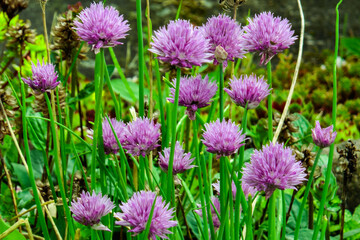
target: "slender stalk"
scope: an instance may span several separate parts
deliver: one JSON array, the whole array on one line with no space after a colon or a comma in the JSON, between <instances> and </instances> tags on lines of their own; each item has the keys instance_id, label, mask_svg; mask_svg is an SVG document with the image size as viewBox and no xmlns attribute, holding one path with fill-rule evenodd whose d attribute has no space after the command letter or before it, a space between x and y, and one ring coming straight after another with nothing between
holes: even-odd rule
<instances>
[{"instance_id":1,"label":"slender stalk","mask_svg":"<svg viewBox=\"0 0 360 240\"><path fill-rule=\"evenodd\" d=\"M270 142L273 137L273 132L272 115L272 94L270 91L270 94L268 96L268 136ZM272 76L271 65L271 61L269 61L267 65L267 73L269 88L272 88Z\"/></svg>"},{"instance_id":2,"label":"slender stalk","mask_svg":"<svg viewBox=\"0 0 360 240\"><path fill-rule=\"evenodd\" d=\"M249 194L248 201L248 206L246 218L246 240L251 240L253 239L253 235L252 218L252 198Z\"/></svg>"},{"instance_id":3,"label":"slender stalk","mask_svg":"<svg viewBox=\"0 0 360 240\"><path fill-rule=\"evenodd\" d=\"M334 132L336 128L336 124L337 92L337 69L336 62L338 54L339 46L339 11L338 9L343 0L340 0L336 6L336 18L335 41L334 59L333 64L333 92L332 115L332 121ZM327 193L329 186L332 168L334 149L334 143L332 143L330 147L329 158L328 162L327 167L325 182L321 198L320 204L317 221L315 227L313 235L313 240L316 240L318 235L319 230L323 216L324 208L326 200Z\"/></svg>"},{"instance_id":4,"label":"slender stalk","mask_svg":"<svg viewBox=\"0 0 360 240\"><path fill-rule=\"evenodd\" d=\"M246 134L247 122L248 108L247 110L248 103L246 103L246 105L244 109L243 117L241 127L243 135L244 134ZM239 164L238 168L241 174L242 167L244 162L244 157L245 145L244 145L240 147L239 158ZM234 167L235 165L235 160L234 162Z\"/></svg>"},{"instance_id":5,"label":"slender stalk","mask_svg":"<svg viewBox=\"0 0 360 240\"><path fill-rule=\"evenodd\" d=\"M222 121L224 116L224 89L223 91L224 85L224 78L223 67L223 63L220 63L219 66L219 78L220 76L219 83L219 115L220 121Z\"/></svg>"},{"instance_id":6,"label":"slender stalk","mask_svg":"<svg viewBox=\"0 0 360 240\"><path fill-rule=\"evenodd\" d=\"M268 215L269 213L268 226L268 239L271 240L276 240L276 225L275 221L276 219L275 215L276 205L276 194L277 190L275 190L273 194L271 196L269 200Z\"/></svg>"},{"instance_id":7,"label":"slender stalk","mask_svg":"<svg viewBox=\"0 0 360 240\"><path fill-rule=\"evenodd\" d=\"M50 50L48 36L46 22L46 2L48 2L43 0L39 2L42 10L42 18L44 30L44 35L46 47L47 55L47 61L50 62Z\"/></svg>"},{"instance_id":8,"label":"slender stalk","mask_svg":"<svg viewBox=\"0 0 360 240\"><path fill-rule=\"evenodd\" d=\"M286 234L286 226L287 222L286 217L286 209L285 194L285 190L283 190L281 191L282 203L282 221L281 240L285 240Z\"/></svg>"},{"instance_id":9,"label":"slender stalk","mask_svg":"<svg viewBox=\"0 0 360 240\"><path fill-rule=\"evenodd\" d=\"M166 139L166 132L167 134L166 127L165 115L164 111L163 100L162 94L161 83L159 67L159 64L157 59L155 59L155 70L156 78L158 99L159 107L160 114L161 128L162 139ZM166 141L162 141L162 147L163 149L166 143L164 142Z\"/></svg>"},{"instance_id":10,"label":"slender stalk","mask_svg":"<svg viewBox=\"0 0 360 240\"><path fill-rule=\"evenodd\" d=\"M229 216L225 213L227 213L228 198L229 192L229 186L228 184L229 180L229 176L227 167L226 158L221 156L220 161L220 201L221 225L224 225L225 235L225 239L229 239L229 234L228 236L229 230L229 226L228 221Z\"/></svg>"},{"instance_id":11,"label":"slender stalk","mask_svg":"<svg viewBox=\"0 0 360 240\"><path fill-rule=\"evenodd\" d=\"M322 148L319 148L309 177L304 194L301 205L299 210L297 219L296 220L296 226L294 236L294 240L297 240L299 235L300 226L302 217L302 215L306 202L309 193L311 188L314 174L322 151Z\"/></svg>"},{"instance_id":12,"label":"slender stalk","mask_svg":"<svg viewBox=\"0 0 360 240\"><path fill-rule=\"evenodd\" d=\"M144 60L143 39L142 19L141 0L136 0L136 4L137 22L138 43L138 47L139 69L139 115L140 117L144 116Z\"/></svg>"},{"instance_id":13,"label":"slender stalk","mask_svg":"<svg viewBox=\"0 0 360 240\"><path fill-rule=\"evenodd\" d=\"M183 0L180 0L180 1L177 11L175 19L176 20L180 19L179 18L182 6Z\"/></svg>"}]
</instances>

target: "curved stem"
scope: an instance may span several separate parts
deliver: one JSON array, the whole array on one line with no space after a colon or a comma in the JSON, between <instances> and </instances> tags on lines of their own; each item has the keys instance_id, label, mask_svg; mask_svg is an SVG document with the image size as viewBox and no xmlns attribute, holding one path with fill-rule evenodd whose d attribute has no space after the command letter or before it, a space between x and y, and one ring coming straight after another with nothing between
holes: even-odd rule
<instances>
[{"instance_id":1,"label":"curved stem","mask_svg":"<svg viewBox=\"0 0 360 240\"><path fill-rule=\"evenodd\" d=\"M270 91L270 94L268 96L268 136L270 142L273 136L273 132L272 115L272 94ZM272 76L271 65L271 61L269 61L267 65L267 73L269 88L272 88Z\"/></svg>"}]
</instances>

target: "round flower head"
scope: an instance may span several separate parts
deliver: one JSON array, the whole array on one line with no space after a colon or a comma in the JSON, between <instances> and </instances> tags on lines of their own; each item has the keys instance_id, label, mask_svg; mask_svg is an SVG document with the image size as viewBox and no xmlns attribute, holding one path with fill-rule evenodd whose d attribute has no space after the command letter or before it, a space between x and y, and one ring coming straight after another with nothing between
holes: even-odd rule
<instances>
[{"instance_id":1,"label":"round flower head","mask_svg":"<svg viewBox=\"0 0 360 240\"><path fill-rule=\"evenodd\" d=\"M158 144L160 133L159 131L161 126L157 122L156 124L151 120L145 117L146 118L138 118L133 121L128 123L125 129L125 135L124 148L128 150L129 153L135 156L140 156L141 154L144 158L150 151L161 145Z\"/></svg>"},{"instance_id":2,"label":"round flower head","mask_svg":"<svg viewBox=\"0 0 360 240\"><path fill-rule=\"evenodd\" d=\"M33 62L32 65L32 71L33 75L32 79L30 78L22 78L23 81L37 93L40 93L49 92L57 87L60 83L60 81L57 81L58 76L56 72L55 71L55 66L51 64L46 64L43 62L42 66L39 61L39 59L36 66Z\"/></svg>"},{"instance_id":3,"label":"round flower head","mask_svg":"<svg viewBox=\"0 0 360 240\"><path fill-rule=\"evenodd\" d=\"M320 124L319 121L316 121L316 125L314 129L312 129L312 134L313 142L318 146L322 148L329 146L334 142L337 135L337 131L333 131L333 125L330 126L326 128L322 129Z\"/></svg>"},{"instance_id":4,"label":"round flower head","mask_svg":"<svg viewBox=\"0 0 360 240\"><path fill-rule=\"evenodd\" d=\"M191 165L192 161L193 162L194 158L191 158L191 153L184 153L184 151L182 147L178 141L177 141L175 146L175 150L173 164L173 174L181 173L188 169L195 167L195 165ZM165 148L163 152L165 154L160 154L159 157L159 165L166 173L168 170L168 168L170 156L170 146L169 148Z\"/></svg>"},{"instance_id":5,"label":"round flower head","mask_svg":"<svg viewBox=\"0 0 360 240\"><path fill-rule=\"evenodd\" d=\"M82 10L78 16L79 20L74 21L75 29L80 38L87 43L92 46L92 50L94 50L95 54L99 52L101 48L106 48L115 46L121 44L123 44L117 40L125 38L126 34L130 29L128 21L123 19L123 15L119 16L119 12L114 8L110 6L104 7L103 2L97 3L92 3L89 8Z\"/></svg>"},{"instance_id":6,"label":"round flower head","mask_svg":"<svg viewBox=\"0 0 360 240\"><path fill-rule=\"evenodd\" d=\"M100 192L97 196L94 190L92 194L83 191L77 201L72 201L70 209L73 214L73 218L78 222L86 226L90 226L92 229L110 231L110 229L103 225L100 221L101 218L111 212L115 206L112 202L106 195L104 197Z\"/></svg>"},{"instance_id":7,"label":"round flower head","mask_svg":"<svg viewBox=\"0 0 360 240\"><path fill-rule=\"evenodd\" d=\"M204 63L210 62L211 57L209 41L205 39L199 29L191 25L189 21L180 19L175 21L171 21L166 27L162 27L157 31L154 32L153 41L149 50L153 53L158 55L158 59L162 61L167 62L174 66L191 68L193 65L200 66Z\"/></svg>"},{"instance_id":8,"label":"round flower head","mask_svg":"<svg viewBox=\"0 0 360 240\"><path fill-rule=\"evenodd\" d=\"M305 168L302 167L300 162L297 162L290 148L278 143L270 143L270 145L264 146L260 151L256 149L251 157L251 163L246 163L243 171L243 175L242 179L243 183L247 184L251 187L255 187L259 191L265 191L266 198L269 198L276 189L296 189L295 186L306 180Z\"/></svg>"},{"instance_id":9,"label":"round flower head","mask_svg":"<svg viewBox=\"0 0 360 240\"><path fill-rule=\"evenodd\" d=\"M246 198L248 198L249 194L252 196L254 196L256 192L256 189L254 187L250 187L250 186L243 182L242 182L241 186L243 191ZM234 181L232 181L232 186L231 184L233 199L235 202L236 198L237 189ZM216 182L217 183L212 184L215 190L220 196L220 181Z\"/></svg>"},{"instance_id":10,"label":"round flower head","mask_svg":"<svg viewBox=\"0 0 360 240\"><path fill-rule=\"evenodd\" d=\"M249 76L243 75L238 79L235 77L231 80L229 84L232 90L226 88L224 89L229 95L234 103L239 106L245 107L248 102L247 108L252 109L256 108L265 97L270 94L269 86L266 82L262 77L257 78L255 74Z\"/></svg>"},{"instance_id":11,"label":"round flower head","mask_svg":"<svg viewBox=\"0 0 360 240\"><path fill-rule=\"evenodd\" d=\"M290 47L294 43L298 36L294 36L294 32L291 28L291 25L287 19L283 19L283 20L279 17L274 17L272 12L264 12L257 15L255 15L254 19L248 18L249 24L244 27L245 34L243 36L245 43L244 43L246 47L249 52L258 52L261 57L261 64L267 64L277 53L282 51Z\"/></svg>"},{"instance_id":12,"label":"round flower head","mask_svg":"<svg viewBox=\"0 0 360 240\"><path fill-rule=\"evenodd\" d=\"M202 142L207 148L208 152L217 154L217 156L228 156L236 152L244 143L245 138L245 134L242 134L242 130L239 131L239 126L229 120L220 122L218 118L216 122L214 122L205 124L205 132L203 133L203 137Z\"/></svg>"},{"instance_id":13,"label":"round flower head","mask_svg":"<svg viewBox=\"0 0 360 240\"><path fill-rule=\"evenodd\" d=\"M149 233L149 238L156 240L156 236L167 239L169 238L165 234L172 234L168 229L177 225L177 221L171 220L173 217L173 213L175 212L173 208L169 208L169 204L166 204L163 200L161 196L156 196L155 192L145 191L141 191L135 193L127 202L120 205L121 212L115 213L114 217L118 219L115 224L123 226L128 226L132 228L129 232L133 232L134 236L144 231L146 227L148 220L154 201L155 202Z\"/></svg>"},{"instance_id":14,"label":"round flower head","mask_svg":"<svg viewBox=\"0 0 360 240\"><path fill-rule=\"evenodd\" d=\"M183 106L187 107L186 113L191 120L195 120L196 116L195 114L198 108L202 108L208 106L211 101L211 98L215 95L217 90L217 86L216 82L209 81L207 74L203 80L200 74L195 77L181 77L180 81L179 98L179 106ZM167 99L172 103L174 102L175 88L171 88L170 91L171 91L170 98ZM174 85L176 85L176 79L173 79Z\"/></svg>"},{"instance_id":15,"label":"round flower head","mask_svg":"<svg viewBox=\"0 0 360 240\"><path fill-rule=\"evenodd\" d=\"M211 204L211 211L212 219L214 226L215 230L218 230L220 227L220 219L218 217L217 212L218 212L220 216L220 202L218 198L214 196L212 196L210 200L211 200L213 204ZM200 209L194 211L201 217L203 217L201 206L199 203L198 206ZM214 208L215 205L216 211Z\"/></svg>"},{"instance_id":16,"label":"round flower head","mask_svg":"<svg viewBox=\"0 0 360 240\"><path fill-rule=\"evenodd\" d=\"M213 55L212 59L214 59L214 64L218 64L219 62L215 55L215 51L217 46L221 46L225 51L227 53L227 57L224 62L224 67L228 66L227 65L227 60L234 61L234 58L243 58L246 52L244 43L242 38L243 32L241 25L234 20L228 16L224 14L219 14L218 16L214 16L208 19L207 23L200 28L206 39L210 40L211 47L211 51L214 55Z\"/></svg>"}]
</instances>

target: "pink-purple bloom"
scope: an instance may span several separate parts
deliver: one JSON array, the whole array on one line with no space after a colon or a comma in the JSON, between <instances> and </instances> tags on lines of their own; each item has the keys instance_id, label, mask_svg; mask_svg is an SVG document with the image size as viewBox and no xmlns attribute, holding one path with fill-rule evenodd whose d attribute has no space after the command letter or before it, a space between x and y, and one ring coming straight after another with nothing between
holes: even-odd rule
<instances>
[{"instance_id":1,"label":"pink-purple bloom","mask_svg":"<svg viewBox=\"0 0 360 240\"><path fill-rule=\"evenodd\" d=\"M103 197L101 193L96 194L94 190L92 194L83 191L77 201L73 200L71 204L70 209L73 214L73 218L78 222L86 226L90 226L92 229L110 231L110 229L101 223L100 220L102 217L110 213L115 206L111 200L105 195Z\"/></svg>"},{"instance_id":2,"label":"pink-purple bloom","mask_svg":"<svg viewBox=\"0 0 360 240\"><path fill-rule=\"evenodd\" d=\"M146 227L148 220L151 222L149 233L149 238L156 240L156 236L167 239L169 238L165 234L172 234L168 229L177 225L177 221L172 220L174 212L175 212L173 208L169 208L169 204L166 204L163 200L161 196L156 196L156 193L148 191L141 191L135 193L128 201L127 203L123 203L119 206L122 212L115 213L114 217L118 219L115 224L123 226L128 226L132 228L129 232L133 232L134 236L144 231ZM153 219L149 220L150 213L155 200L155 203L152 218Z\"/></svg>"},{"instance_id":3,"label":"pink-purple bloom","mask_svg":"<svg viewBox=\"0 0 360 240\"><path fill-rule=\"evenodd\" d=\"M314 129L312 129L312 134L313 142L318 146L322 148L329 146L334 142L337 135L337 131L333 131L333 125L330 126L326 128L321 128L319 121L316 121L316 125Z\"/></svg>"},{"instance_id":4,"label":"pink-purple bloom","mask_svg":"<svg viewBox=\"0 0 360 240\"><path fill-rule=\"evenodd\" d=\"M269 86L263 77L258 77L254 74L249 76L245 75L241 75L239 79L235 77L231 80L229 84L231 88L231 90L227 88L223 90L227 92L234 103L239 106L245 107L247 102L247 108L252 109L256 108L264 98L270 94L270 90Z\"/></svg>"},{"instance_id":5,"label":"pink-purple bloom","mask_svg":"<svg viewBox=\"0 0 360 240\"><path fill-rule=\"evenodd\" d=\"M203 144L207 147L208 152L217 154L217 156L228 156L235 153L244 143L245 138L245 134L242 134L242 130L239 129L239 126L234 123L230 120L226 121L225 120L221 121L218 118L217 121L205 124L205 130L203 134L203 139L202 140Z\"/></svg>"},{"instance_id":6,"label":"pink-purple bloom","mask_svg":"<svg viewBox=\"0 0 360 240\"><path fill-rule=\"evenodd\" d=\"M248 198L249 195L254 196L257 191L256 190L254 187L251 187L247 184L243 182L241 183L241 187L243 191L246 198ZM232 181L232 186L231 184L233 198L234 202L236 200L236 196L237 190L236 185L234 181ZM220 196L220 181L215 182L217 183L212 184L215 190Z\"/></svg>"},{"instance_id":7,"label":"pink-purple bloom","mask_svg":"<svg viewBox=\"0 0 360 240\"><path fill-rule=\"evenodd\" d=\"M144 158L150 151L161 145L158 144L160 133L160 129L161 125L158 123L155 124L154 121L145 117L143 118L138 118L133 121L128 123L125 129L125 137L124 144L123 148L128 150L127 151L131 154L135 156L140 156L141 154Z\"/></svg>"},{"instance_id":8,"label":"pink-purple bloom","mask_svg":"<svg viewBox=\"0 0 360 240\"><path fill-rule=\"evenodd\" d=\"M291 25L287 19L281 19L281 17L274 17L272 12L264 12L257 15L255 15L254 19L248 18L249 24L243 28L245 32L243 36L247 50L250 52L258 52L261 57L261 64L266 64L278 53L290 47L294 43L298 36L294 36L294 32L291 28Z\"/></svg>"},{"instance_id":9,"label":"pink-purple bloom","mask_svg":"<svg viewBox=\"0 0 360 240\"><path fill-rule=\"evenodd\" d=\"M32 71L33 75L31 80L31 78L22 78L23 81L37 93L42 93L49 92L57 87L60 83L60 81L57 81L58 76L56 72L55 71L55 66L52 64L46 64L43 62L42 66L39 61L39 59L36 66L33 62L32 65Z\"/></svg>"},{"instance_id":10,"label":"pink-purple bloom","mask_svg":"<svg viewBox=\"0 0 360 240\"><path fill-rule=\"evenodd\" d=\"M191 165L192 161L193 162L194 158L191 158L191 153L184 153L184 150L178 141L177 140L175 147L174 157L173 162L173 173L174 175L180 173L181 173L188 169L195 167L195 165ZM164 149L163 154L159 154L159 165L166 173L168 170L168 168L170 156L170 147Z\"/></svg>"},{"instance_id":11,"label":"pink-purple bloom","mask_svg":"<svg viewBox=\"0 0 360 240\"><path fill-rule=\"evenodd\" d=\"M207 63L211 61L212 54L210 52L210 47L209 40L206 40L198 28L195 28L189 21L180 19L175 21L171 21L166 27L164 26L154 33L153 41L149 50L153 53L158 55L157 58L174 66L190 68L194 65L200 67L203 63Z\"/></svg>"},{"instance_id":12,"label":"pink-purple bloom","mask_svg":"<svg viewBox=\"0 0 360 240\"><path fill-rule=\"evenodd\" d=\"M188 77L180 77L179 100L179 106L183 106L187 107L186 113L191 120L195 120L196 116L196 111L201 108L208 106L211 101L211 98L215 95L217 90L217 86L216 82L209 81L207 74L203 80L199 73L197 76L193 77L192 76ZM171 91L170 98L167 99L172 103L174 102L175 88L171 88L170 91ZM173 80L174 85L176 85L176 79Z\"/></svg>"},{"instance_id":13,"label":"pink-purple bloom","mask_svg":"<svg viewBox=\"0 0 360 240\"><path fill-rule=\"evenodd\" d=\"M119 16L119 12L114 8L110 6L104 7L103 2L97 3L92 3L89 8L82 10L78 16L79 20L74 21L75 29L80 38L87 43L92 46L92 50L94 50L95 54L99 52L100 48L104 48L113 47L122 43L117 40L125 38L126 34L130 29L129 25L127 20L124 20L123 15Z\"/></svg>"},{"instance_id":14,"label":"pink-purple bloom","mask_svg":"<svg viewBox=\"0 0 360 240\"><path fill-rule=\"evenodd\" d=\"M252 187L259 191L265 191L266 198L270 197L276 189L296 189L295 186L300 184L307 179L306 178L305 168L301 166L301 162L296 161L295 156L292 152L291 148L287 147L284 148L284 144L274 143L276 144L271 143L263 147L262 150L255 150L251 158L251 163L245 163L245 167L243 170L243 174L242 181Z\"/></svg>"},{"instance_id":15,"label":"pink-purple bloom","mask_svg":"<svg viewBox=\"0 0 360 240\"><path fill-rule=\"evenodd\" d=\"M225 68L227 65L227 60L232 61L236 58L243 58L247 52L243 40L242 36L244 32L242 29L240 24L235 21L235 20L224 14L219 14L218 16L214 16L208 19L207 23L200 28L206 39L210 40L211 47L211 51L214 55L213 55L212 59L214 59L214 65L219 63L215 56L215 50L217 46L221 46L225 50L227 54L227 59L223 62Z\"/></svg>"},{"instance_id":16,"label":"pink-purple bloom","mask_svg":"<svg viewBox=\"0 0 360 240\"><path fill-rule=\"evenodd\" d=\"M217 214L217 212L220 216L220 202L218 198L214 196L212 196L211 199L210 199L213 204L211 204L211 211L212 219L215 230L218 230L220 228L220 224L221 224L220 220ZM195 210L195 212L201 217L203 217L202 210L202 209ZM198 208L201 208L201 205L197 205L200 207ZM214 209L213 205L215 206L216 210Z\"/></svg>"}]
</instances>

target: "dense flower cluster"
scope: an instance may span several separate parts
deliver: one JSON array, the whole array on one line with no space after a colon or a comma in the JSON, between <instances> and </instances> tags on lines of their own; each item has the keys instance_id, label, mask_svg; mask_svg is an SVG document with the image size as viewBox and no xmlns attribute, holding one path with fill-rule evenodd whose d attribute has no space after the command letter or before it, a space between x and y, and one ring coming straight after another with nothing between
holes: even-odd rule
<instances>
[{"instance_id":1,"label":"dense flower cluster","mask_svg":"<svg viewBox=\"0 0 360 240\"><path fill-rule=\"evenodd\" d=\"M196 113L197 109L202 108L208 106L211 101L211 98L215 95L217 90L217 86L216 82L209 81L207 74L203 80L200 74L195 77L180 77L179 102L179 106L183 106L187 107L186 113L192 121L196 119ZM168 100L173 103L174 102L175 88L170 88L171 94ZM176 79L173 79L174 85L176 85Z\"/></svg>"},{"instance_id":2,"label":"dense flower cluster","mask_svg":"<svg viewBox=\"0 0 360 240\"><path fill-rule=\"evenodd\" d=\"M220 121L218 118L217 121L210 123L205 123L205 132L203 133L203 137L202 142L207 148L208 152L217 154L219 156L228 156L236 152L244 143L245 138L245 134L242 134L242 130L239 131L239 126L229 120L227 121Z\"/></svg>"},{"instance_id":3,"label":"dense flower cluster","mask_svg":"<svg viewBox=\"0 0 360 240\"><path fill-rule=\"evenodd\" d=\"M278 53L290 47L294 43L297 38L294 34L294 30L291 30L291 25L287 19L282 19L279 17L274 17L272 12L264 12L257 15L255 15L254 19L248 18L249 24L244 27L245 34L243 35L244 43L246 47L249 52L258 52L261 57L261 63L266 64Z\"/></svg>"},{"instance_id":4,"label":"dense flower cluster","mask_svg":"<svg viewBox=\"0 0 360 240\"><path fill-rule=\"evenodd\" d=\"M211 57L209 40L206 40L198 28L194 28L189 21L180 19L175 21L171 21L166 27L162 27L157 31L155 31L151 45L150 51L158 56L157 58L174 66L191 68L193 65L200 66L204 63L211 62Z\"/></svg>"},{"instance_id":5,"label":"dense flower cluster","mask_svg":"<svg viewBox=\"0 0 360 240\"><path fill-rule=\"evenodd\" d=\"M90 226L92 228L96 230L101 230L110 231L110 229L101 223L100 220L101 218L111 212L115 206L111 200L106 196L102 196L102 193L96 194L94 190L92 194L88 192L82 192L80 196L76 201L72 201L70 209L73 214L73 218L78 222L86 226Z\"/></svg>"},{"instance_id":6,"label":"dense flower cluster","mask_svg":"<svg viewBox=\"0 0 360 240\"><path fill-rule=\"evenodd\" d=\"M243 191L246 198L248 198L249 195L254 196L257 191L256 190L254 187L251 187L247 184L243 182L241 183L241 187ZM235 201L236 199L237 188L235 183L236 182L232 181L231 189L232 189L233 200ZM216 182L217 183L212 184L215 190L220 196L220 181Z\"/></svg>"},{"instance_id":7,"label":"dense flower cluster","mask_svg":"<svg viewBox=\"0 0 360 240\"><path fill-rule=\"evenodd\" d=\"M144 231L146 227L153 204L155 200L155 202L149 233L149 238L156 240L156 236L168 239L167 234L172 234L168 229L177 225L177 221L171 220L173 217L173 213L175 212L173 208L169 208L169 204L166 204L163 200L161 196L156 196L156 193L148 191L141 191L135 193L127 202L120 205L121 212L115 213L114 217L118 219L115 224L123 226L128 226L132 228L129 232L133 232L135 236L136 235Z\"/></svg>"},{"instance_id":8,"label":"dense flower cluster","mask_svg":"<svg viewBox=\"0 0 360 240\"><path fill-rule=\"evenodd\" d=\"M215 55L215 51L218 46L221 46L227 54L227 56L224 62L224 67L228 66L227 65L227 60L234 61L235 58L243 58L245 53L247 52L244 43L242 36L244 32L242 29L240 24L235 21L235 20L224 14L220 14L220 15L209 18L206 24L203 25L200 29L204 35L206 39L210 40L211 47L211 51L214 55L213 55L212 59L214 59L214 64L218 64L219 62Z\"/></svg>"},{"instance_id":9,"label":"dense flower cluster","mask_svg":"<svg viewBox=\"0 0 360 240\"><path fill-rule=\"evenodd\" d=\"M252 187L259 191L265 191L266 198L269 198L276 189L295 189L295 186L306 180L306 176L305 169L301 166L301 162L297 162L290 148L278 143L270 143L270 145L265 146L260 150L255 150L251 158L251 163L245 163L245 167L243 170L243 174L242 181Z\"/></svg>"},{"instance_id":10,"label":"dense flower cluster","mask_svg":"<svg viewBox=\"0 0 360 240\"><path fill-rule=\"evenodd\" d=\"M319 121L316 121L316 125L314 129L312 129L312 134L313 142L318 146L322 148L329 146L334 142L337 135L337 131L333 131L333 125L323 129L320 124Z\"/></svg>"},{"instance_id":11,"label":"dense flower cluster","mask_svg":"<svg viewBox=\"0 0 360 240\"><path fill-rule=\"evenodd\" d=\"M184 153L184 150L178 141L177 140L175 147L174 157L173 162L173 174L181 173L188 169L195 167L195 165L191 165L192 161L193 162L194 158L191 158L191 153ZM159 154L159 165L166 173L168 170L168 168L170 156L170 147L164 149L163 154Z\"/></svg>"},{"instance_id":12,"label":"dense flower cluster","mask_svg":"<svg viewBox=\"0 0 360 240\"><path fill-rule=\"evenodd\" d=\"M58 76L56 72L55 71L55 66L52 64L46 64L43 62L42 66L38 60L37 65L36 66L33 62L32 65L32 71L33 75L32 79L30 78L22 78L23 81L37 93L41 93L48 92L51 90L55 89L60 83L60 81L57 81Z\"/></svg>"},{"instance_id":13,"label":"dense flower cluster","mask_svg":"<svg viewBox=\"0 0 360 240\"><path fill-rule=\"evenodd\" d=\"M228 93L234 103L239 106L245 107L247 102L247 108L252 109L256 108L264 98L270 94L269 86L263 78L264 77L258 77L254 74L249 76L243 75L238 79L235 77L231 80L229 84L232 90L225 88L224 91Z\"/></svg>"},{"instance_id":14,"label":"dense flower cluster","mask_svg":"<svg viewBox=\"0 0 360 240\"><path fill-rule=\"evenodd\" d=\"M124 20L122 15L119 16L119 12L114 8L110 6L104 7L103 2L97 3L92 3L89 8L85 8L78 16L79 20L74 21L75 29L80 38L87 43L92 46L92 50L94 50L95 54L99 52L101 48L106 48L115 46L121 44L123 44L117 40L125 38L126 34L130 29L129 25L127 20Z\"/></svg>"}]
</instances>

